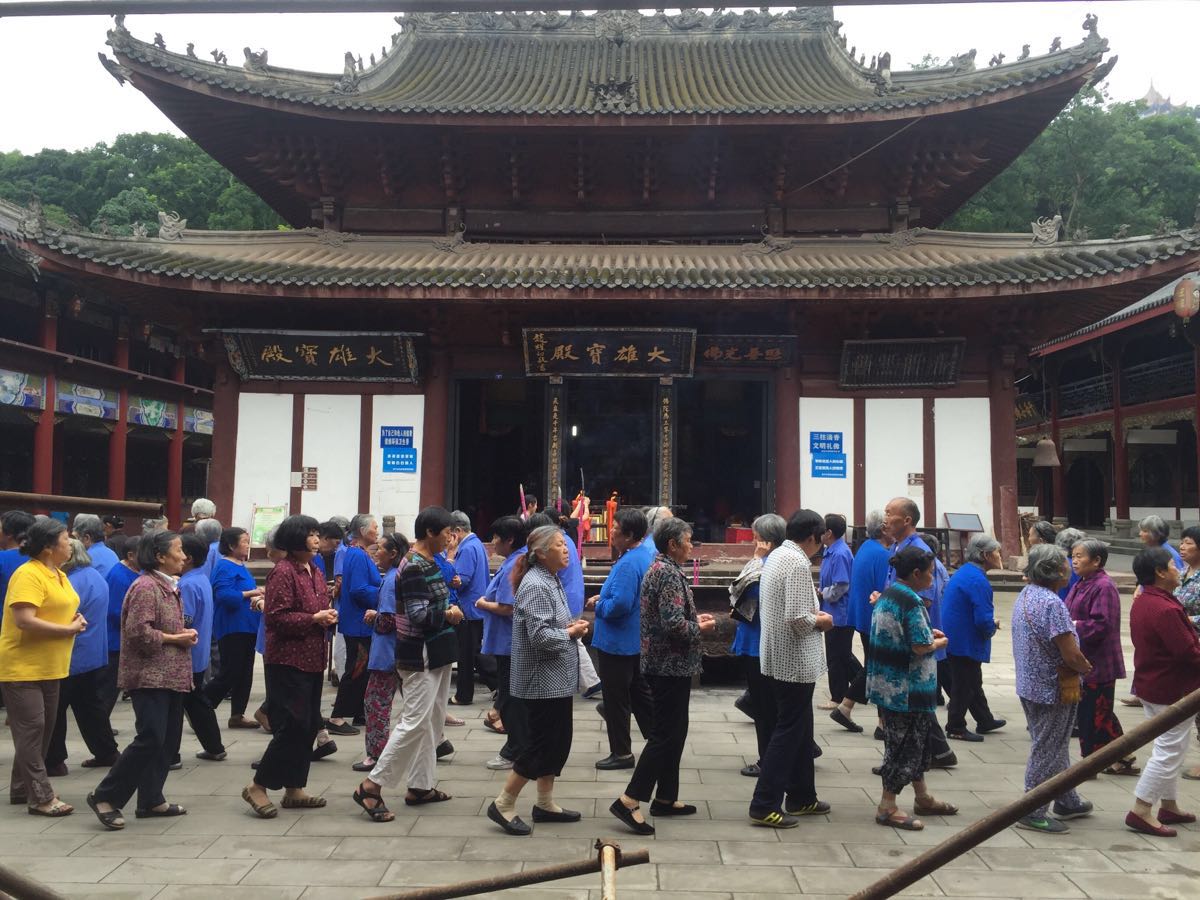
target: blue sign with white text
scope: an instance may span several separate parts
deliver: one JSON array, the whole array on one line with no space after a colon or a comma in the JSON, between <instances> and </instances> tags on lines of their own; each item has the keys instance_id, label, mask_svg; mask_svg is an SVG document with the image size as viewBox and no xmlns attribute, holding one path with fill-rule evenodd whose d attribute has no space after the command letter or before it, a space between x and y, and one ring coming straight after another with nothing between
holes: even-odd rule
<instances>
[{"instance_id":1,"label":"blue sign with white text","mask_svg":"<svg viewBox=\"0 0 1200 900\"><path fill-rule=\"evenodd\" d=\"M413 447L414 433L414 428L410 426L380 426L380 448Z\"/></svg>"},{"instance_id":2,"label":"blue sign with white text","mask_svg":"<svg viewBox=\"0 0 1200 900\"><path fill-rule=\"evenodd\" d=\"M383 449L382 468L382 473L417 473L417 449L410 447L402 447L400 448L387 448Z\"/></svg>"},{"instance_id":3,"label":"blue sign with white text","mask_svg":"<svg viewBox=\"0 0 1200 900\"><path fill-rule=\"evenodd\" d=\"M836 478L845 479L847 475L847 456L842 453L813 453L812 458L812 478Z\"/></svg>"},{"instance_id":4,"label":"blue sign with white text","mask_svg":"<svg viewBox=\"0 0 1200 900\"><path fill-rule=\"evenodd\" d=\"M816 454L820 453L837 454L843 453L843 432L819 431L810 431L810 453Z\"/></svg>"}]
</instances>

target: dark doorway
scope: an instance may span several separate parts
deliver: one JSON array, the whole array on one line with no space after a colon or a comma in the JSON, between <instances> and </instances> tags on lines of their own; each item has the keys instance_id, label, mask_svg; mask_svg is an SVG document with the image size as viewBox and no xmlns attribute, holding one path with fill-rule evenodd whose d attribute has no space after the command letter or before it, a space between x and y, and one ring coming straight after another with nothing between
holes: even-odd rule
<instances>
[{"instance_id":1,"label":"dark doorway","mask_svg":"<svg viewBox=\"0 0 1200 900\"><path fill-rule=\"evenodd\" d=\"M542 481L545 469L545 383L541 380L507 378L503 379L461 379L456 384L456 445L451 496L452 505L467 512L479 533L486 536L491 522L500 516L519 512L519 485L546 503Z\"/></svg>"},{"instance_id":2,"label":"dark doorway","mask_svg":"<svg viewBox=\"0 0 1200 900\"><path fill-rule=\"evenodd\" d=\"M33 452L35 425L25 414L14 407L0 405L0 490L24 492L33 491Z\"/></svg>"},{"instance_id":3,"label":"dark doorway","mask_svg":"<svg viewBox=\"0 0 1200 900\"><path fill-rule=\"evenodd\" d=\"M126 471L126 499L167 504L167 474L171 431L147 426L130 426L127 440Z\"/></svg>"},{"instance_id":4,"label":"dark doorway","mask_svg":"<svg viewBox=\"0 0 1200 900\"><path fill-rule=\"evenodd\" d=\"M1101 527L1107 517L1108 502L1104 487L1104 480L1102 472L1096 461L1086 456L1081 456L1070 465L1067 475L1067 494L1068 520L1071 526L1083 528Z\"/></svg>"},{"instance_id":5,"label":"dark doorway","mask_svg":"<svg viewBox=\"0 0 1200 900\"><path fill-rule=\"evenodd\" d=\"M563 458L562 485L565 508L579 492L582 469L593 513L603 511L605 501L615 490L623 504L648 505L657 503L655 473L654 382L650 379L596 378L569 380L566 384L566 413L563 429Z\"/></svg>"},{"instance_id":6,"label":"dark doorway","mask_svg":"<svg viewBox=\"0 0 1200 900\"><path fill-rule=\"evenodd\" d=\"M56 440L62 441L62 470L61 493L68 496L104 498L108 495L108 465L110 437L101 420L80 416L68 416L57 429Z\"/></svg>"},{"instance_id":7,"label":"dark doorway","mask_svg":"<svg viewBox=\"0 0 1200 900\"><path fill-rule=\"evenodd\" d=\"M684 516L694 522L697 539L705 541L723 541L726 527L732 524L748 525L764 510L764 487L767 479L765 445L765 409L767 386L764 381L722 379L694 379L676 382L676 471L675 494Z\"/></svg>"}]
</instances>

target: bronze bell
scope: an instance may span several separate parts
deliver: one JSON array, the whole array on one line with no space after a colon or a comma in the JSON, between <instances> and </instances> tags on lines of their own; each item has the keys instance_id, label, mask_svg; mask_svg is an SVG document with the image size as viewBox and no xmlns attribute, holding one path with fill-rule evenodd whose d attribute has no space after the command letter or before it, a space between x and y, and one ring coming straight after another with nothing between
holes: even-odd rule
<instances>
[{"instance_id":1,"label":"bronze bell","mask_svg":"<svg viewBox=\"0 0 1200 900\"><path fill-rule=\"evenodd\" d=\"M1049 467L1060 467L1061 463L1056 450L1054 442L1047 437L1038 441L1032 465L1036 468Z\"/></svg>"}]
</instances>

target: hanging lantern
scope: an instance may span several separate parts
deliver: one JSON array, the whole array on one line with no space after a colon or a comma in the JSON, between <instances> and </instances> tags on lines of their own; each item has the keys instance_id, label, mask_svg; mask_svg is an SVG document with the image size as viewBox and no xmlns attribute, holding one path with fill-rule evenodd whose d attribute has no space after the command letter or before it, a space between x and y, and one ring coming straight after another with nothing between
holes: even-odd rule
<instances>
[{"instance_id":1,"label":"hanging lantern","mask_svg":"<svg viewBox=\"0 0 1200 900\"><path fill-rule=\"evenodd\" d=\"M1185 324L1189 322L1190 318L1200 312L1200 287L1192 278L1182 278L1176 286L1173 295L1173 304L1175 314L1184 320Z\"/></svg>"},{"instance_id":2,"label":"hanging lantern","mask_svg":"<svg viewBox=\"0 0 1200 900\"><path fill-rule=\"evenodd\" d=\"M1037 443L1032 465L1036 468L1045 468L1060 467L1061 464L1058 456L1054 442L1046 437Z\"/></svg>"}]
</instances>

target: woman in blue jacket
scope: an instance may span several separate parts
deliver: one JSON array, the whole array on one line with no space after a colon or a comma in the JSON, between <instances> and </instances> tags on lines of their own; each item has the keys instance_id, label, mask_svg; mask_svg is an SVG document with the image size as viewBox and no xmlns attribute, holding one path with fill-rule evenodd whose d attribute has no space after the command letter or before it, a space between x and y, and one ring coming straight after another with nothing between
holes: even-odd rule
<instances>
[{"instance_id":1,"label":"woman in blue jacket","mask_svg":"<svg viewBox=\"0 0 1200 900\"><path fill-rule=\"evenodd\" d=\"M261 613L264 590L258 586L246 565L250 550L250 535L242 528L230 528L223 531L219 544L220 559L212 571L212 583L214 607L213 630L219 648L219 668L204 691L210 706L216 710L228 692L232 711L227 727L258 729L260 724L244 715L252 686L255 660L255 645Z\"/></svg>"},{"instance_id":2,"label":"woman in blue jacket","mask_svg":"<svg viewBox=\"0 0 1200 900\"><path fill-rule=\"evenodd\" d=\"M375 561L382 573L382 578L377 609L368 611L365 616L373 628L367 665L368 677L364 698L365 720L365 758L351 767L356 771L371 772L387 741L390 731L390 716L396 692L402 686L395 667L396 622L397 604L396 590L398 571L410 548L408 540L401 534L389 534L383 536L374 547Z\"/></svg>"},{"instance_id":3,"label":"woman in blue jacket","mask_svg":"<svg viewBox=\"0 0 1200 900\"><path fill-rule=\"evenodd\" d=\"M987 534L976 534L970 540L964 553L965 563L948 581L941 602L941 626L948 640L948 658L952 673L946 730L946 738L976 742L983 740L981 735L1005 726L1005 720L995 718L989 708L982 684L982 664L990 661L991 639L998 627L994 612L992 588L986 574L987 570L1001 568L1000 544ZM966 714L969 710L976 723L976 733L967 729Z\"/></svg>"}]
</instances>

